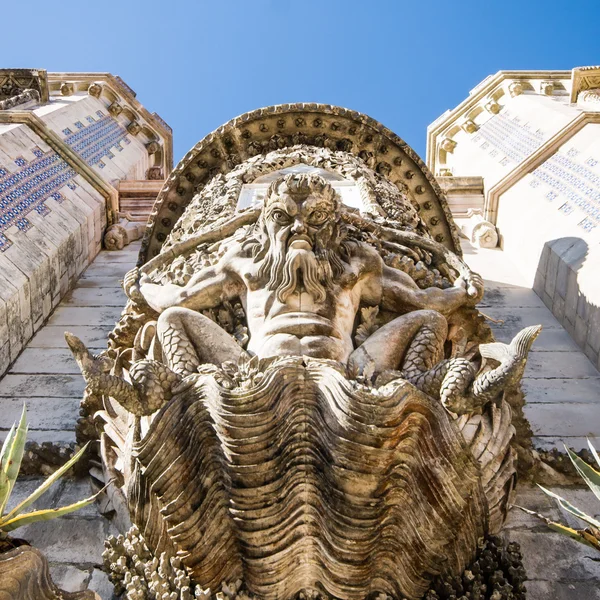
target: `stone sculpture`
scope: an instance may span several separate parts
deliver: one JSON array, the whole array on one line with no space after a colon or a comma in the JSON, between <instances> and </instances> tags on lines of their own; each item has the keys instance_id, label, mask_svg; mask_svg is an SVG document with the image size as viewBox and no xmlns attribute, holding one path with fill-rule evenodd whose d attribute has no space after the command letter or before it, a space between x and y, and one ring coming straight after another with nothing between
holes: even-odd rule
<instances>
[{"instance_id":1,"label":"stone sculpture","mask_svg":"<svg viewBox=\"0 0 600 600\"><path fill-rule=\"evenodd\" d=\"M516 474L511 409L503 394L521 378L528 351L541 328L527 327L508 345L495 343L475 308L483 293L483 281L453 252L431 238L407 187L390 181L391 168L372 170L370 155L318 147L308 134L298 143L256 153L263 147L248 140L249 157L200 187L156 257L129 273L123 285L130 300L104 354L95 358L75 336L65 334L88 385L84 405L85 423L99 427L105 475L118 481L112 500L126 506L148 553L182 562L190 579L207 598L224 583L241 581L248 598L281 599L319 596L357 600L381 594L397 598L420 598L438 574L459 574L474 557L479 539L501 527ZM259 205L237 208L243 186L268 176L270 182ZM341 179L359 189L361 209L347 205L334 183ZM295 116L296 127L306 126L305 116ZM324 128L324 112L311 125Z\"/></svg>"}]
</instances>

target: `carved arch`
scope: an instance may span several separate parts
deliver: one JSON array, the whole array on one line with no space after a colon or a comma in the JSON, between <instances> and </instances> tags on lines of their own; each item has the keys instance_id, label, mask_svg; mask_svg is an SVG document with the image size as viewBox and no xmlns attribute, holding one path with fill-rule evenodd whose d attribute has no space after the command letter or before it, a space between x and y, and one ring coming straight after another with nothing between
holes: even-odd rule
<instances>
[{"instance_id":1,"label":"carved arch","mask_svg":"<svg viewBox=\"0 0 600 600\"><path fill-rule=\"evenodd\" d=\"M369 167L382 174L404 192L406 188L416 200L420 215L430 226L430 231L434 239L460 255L461 251L458 235L445 197L435 179L414 150L395 134L373 119L355 111L324 104L286 104L259 109L235 118L204 138L185 155L166 181L153 208L142 244L139 263L143 263L159 253L163 242L169 235L174 224L197 192L201 191L216 174L225 174L252 156L300 144L344 151L359 157Z\"/></svg>"}]
</instances>

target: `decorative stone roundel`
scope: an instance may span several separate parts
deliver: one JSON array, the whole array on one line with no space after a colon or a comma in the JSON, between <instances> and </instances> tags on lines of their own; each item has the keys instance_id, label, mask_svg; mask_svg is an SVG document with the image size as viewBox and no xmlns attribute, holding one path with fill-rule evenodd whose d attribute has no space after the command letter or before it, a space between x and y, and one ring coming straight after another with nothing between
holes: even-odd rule
<instances>
[{"instance_id":1,"label":"decorative stone roundel","mask_svg":"<svg viewBox=\"0 0 600 600\"><path fill-rule=\"evenodd\" d=\"M329 105L300 103L267 107L247 113L232 120L207 136L187 153L170 175L159 195L149 219L139 258L140 265L157 255L175 224L194 196L198 193L217 175L224 175L251 157L298 145L310 146L349 153L357 157L368 167L394 183L403 194L415 199L419 215L428 226L432 237L456 253L461 254L459 239L444 195L434 178L414 150L395 134L373 119L355 111Z\"/></svg>"}]
</instances>

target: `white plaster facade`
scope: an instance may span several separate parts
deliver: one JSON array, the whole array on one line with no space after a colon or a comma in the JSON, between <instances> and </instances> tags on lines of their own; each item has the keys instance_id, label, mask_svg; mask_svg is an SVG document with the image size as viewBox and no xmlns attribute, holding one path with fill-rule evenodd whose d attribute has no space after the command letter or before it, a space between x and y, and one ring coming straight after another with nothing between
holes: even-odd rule
<instances>
[{"instance_id":1,"label":"white plaster facade","mask_svg":"<svg viewBox=\"0 0 600 600\"><path fill-rule=\"evenodd\" d=\"M498 228L501 249L522 272L526 279L595 365L600 366L600 287L597 276L600 263L600 96L600 67L586 67L565 71L501 71L480 83L459 106L445 113L428 127L427 165L439 178L458 217L459 200L465 186L458 183L466 177L482 177L482 184L479 208L484 217Z\"/></svg>"}]
</instances>

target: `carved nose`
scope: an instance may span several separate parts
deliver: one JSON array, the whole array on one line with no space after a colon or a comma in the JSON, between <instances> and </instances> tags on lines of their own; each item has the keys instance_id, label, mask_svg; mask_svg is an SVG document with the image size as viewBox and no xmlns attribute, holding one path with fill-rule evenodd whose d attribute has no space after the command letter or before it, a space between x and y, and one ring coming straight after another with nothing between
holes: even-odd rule
<instances>
[{"instance_id":1,"label":"carved nose","mask_svg":"<svg viewBox=\"0 0 600 600\"><path fill-rule=\"evenodd\" d=\"M292 233L297 234L301 234L305 233L306 229L305 226L303 222L299 220L295 220L293 225L292 228Z\"/></svg>"}]
</instances>

